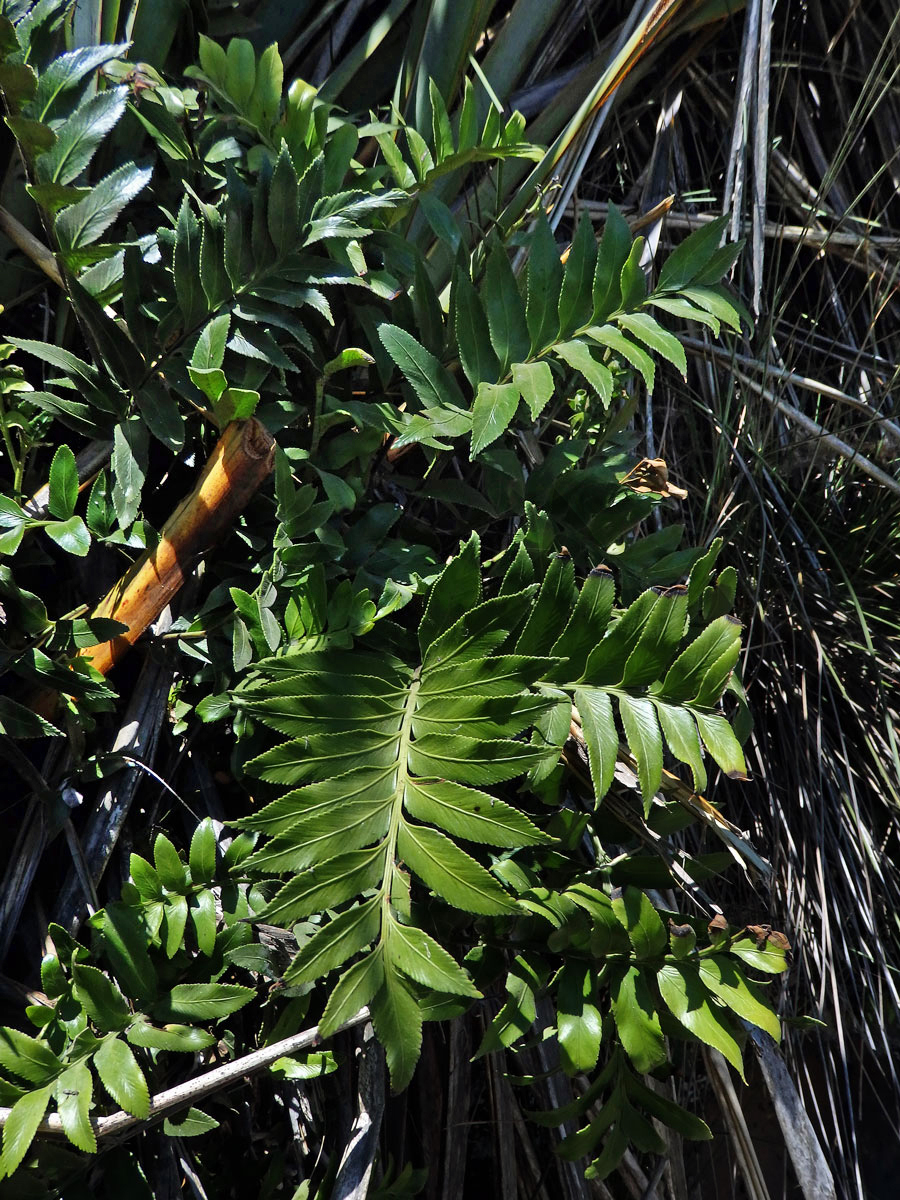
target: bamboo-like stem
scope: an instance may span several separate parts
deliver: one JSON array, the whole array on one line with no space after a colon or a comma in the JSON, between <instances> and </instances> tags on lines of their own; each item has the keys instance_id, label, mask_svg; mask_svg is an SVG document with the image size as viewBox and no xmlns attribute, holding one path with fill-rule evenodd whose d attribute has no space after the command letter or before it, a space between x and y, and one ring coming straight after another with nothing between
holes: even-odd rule
<instances>
[{"instance_id":1,"label":"bamboo-like stem","mask_svg":"<svg viewBox=\"0 0 900 1200\"><path fill-rule=\"evenodd\" d=\"M92 617L112 618L128 626L128 631L108 642L80 651L102 675L114 666L169 603L181 587L191 566L229 529L273 467L275 441L256 419L229 423L217 443L194 490L181 503L163 527L158 545L141 556L94 610Z\"/></svg>"},{"instance_id":2,"label":"bamboo-like stem","mask_svg":"<svg viewBox=\"0 0 900 1200\"><path fill-rule=\"evenodd\" d=\"M320 1040L319 1030L316 1026L218 1067L196 1078L187 1080L151 1098L147 1118L139 1118L122 1110L107 1116L91 1118L91 1123L98 1140L126 1133L130 1136L171 1111L193 1103L206 1096L243 1081L274 1063L278 1059L314 1047ZM58 1113L51 1113L42 1120L36 1133L52 1136L64 1136L62 1121ZM369 1019L369 1011L364 1007L336 1029L335 1034L354 1027ZM0 1108L0 1128L5 1125L11 1112L11 1108Z\"/></svg>"}]
</instances>

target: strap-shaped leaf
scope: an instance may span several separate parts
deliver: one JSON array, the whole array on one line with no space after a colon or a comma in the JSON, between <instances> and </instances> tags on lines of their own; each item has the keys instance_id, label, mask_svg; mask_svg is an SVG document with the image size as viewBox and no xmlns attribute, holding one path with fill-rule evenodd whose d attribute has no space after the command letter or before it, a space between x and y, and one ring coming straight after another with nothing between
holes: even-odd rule
<instances>
[{"instance_id":1,"label":"strap-shaped leaf","mask_svg":"<svg viewBox=\"0 0 900 1200\"><path fill-rule=\"evenodd\" d=\"M44 1117L53 1090L52 1084L29 1092L19 1098L12 1107L3 1128L3 1148L0 1157L0 1178L4 1178L12 1174L20 1164L25 1156Z\"/></svg>"},{"instance_id":2,"label":"strap-shaped leaf","mask_svg":"<svg viewBox=\"0 0 900 1200\"><path fill-rule=\"evenodd\" d=\"M382 986L384 979L383 953L380 947L355 963L343 973L332 992L319 1023L320 1033L326 1038L344 1022L356 1014L362 1007L369 1005Z\"/></svg>"},{"instance_id":3,"label":"strap-shaped leaf","mask_svg":"<svg viewBox=\"0 0 900 1200\"><path fill-rule=\"evenodd\" d=\"M554 353L585 378L588 383L600 397L605 407L611 403L613 388L613 379L611 371L591 353L590 347L582 341L568 341L554 346Z\"/></svg>"},{"instance_id":4,"label":"strap-shaped leaf","mask_svg":"<svg viewBox=\"0 0 900 1200\"><path fill-rule=\"evenodd\" d=\"M432 938L424 931L411 925L405 925L393 920L390 924L387 940L386 952L392 961L404 974L424 986L443 992L447 992L475 998L481 994L455 960Z\"/></svg>"},{"instance_id":5,"label":"strap-shaped leaf","mask_svg":"<svg viewBox=\"0 0 900 1200\"><path fill-rule=\"evenodd\" d=\"M627 337L615 326L609 324L601 326L593 326L587 331L587 335L597 342L610 348L617 355L639 371L645 382L648 391L652 393L655 376L655 365L653 359L631 339Z\"/></svg>"},{"instance_id":6,"label":"strap-shaped leaf","mask_svg":"<svg viewBox=\"0 0 900 1200\"><path fill-rule=\"evenodd\" d=\"M618 753L618 735L615 725L610 697L607 693L598 689L581 687L575 692L575 702L582 720L582 727L588 752L591 775L597 803L605 796L613 781Z\"/></svg>"},{"instance_id":7,"label":"strap-shaped leaf","mask_svg":"<svg viewBox=\"0 0 900 1200\"><path fill-rule=\"evenodd\" d=\"M680 761L691 767L695 792L701 792L707 787L707 776L703 761L703 754L694 717L688 709L656 702L657 714L664 737L673 755Z\"/></svg>"},{"instance_id":8,"label":"strap-shaped leaf","mask_svg":"<svg viewBox=\"0 0 900 1200\"><path fill-rule=\"evenodd\" d=\"M684 349L676 337L667 331L649 314L645 312L625 313L617 318L618 324L624 329L675 366L683 377L687 376L687 367Z\"/></svg>"},{"instance_id":9,"label":"strap-shaped leaf","mask_svg":"<svg viewBox=\"0 0 900 1200\"><path fill-rule=\"evenodd\" d=\"M680 290L692 281L709 263L729 222L730 218L726 214L702 225L688 236L667 258L660 273L657 288L659 292Z\"/></svg>"},{"instance_id":10,"label":"strap-shaped leaf","mask_svg":"<svg viewBox=\"0 0 900 1200\"><path fill-rule=\"evenodd\" d=\"M456 276L453 295L454 303L455 329L461 364L473 389L483 383L496 383L500 376L500 364L491 342L486 316L480 299L469 279L467 273L460 269Z\"/></svg>"},{"instance_id":11,"label":"strap-shaped leaf","mask_svg":"<svg viewBox=\"0 0 900 1200\"><path fill-rule=\"evenodd\" d=\"M514 383L496 384L482 382L478 387L472 411L472 433L470 455L472 459L504 433L515 415L521 396L518 388Z\"/></svg>"},{"instance_id":12,"label":"strap-shaped leaf","mask_svg":"<svg viewBox=\"0 0 900 1200\"><path fill-rule=\"evenodd\" d=\"M649 615L639 638L624 665L620 686L628 688L644 687L660 677L680 644L686 631L687 621L687 588L676 586L660 593Z\"/></svg>"},{"instance_id":13,"label":"strap-shaped leaf","mask_svg":"<svg viewBox=\"0 0 900 1200\"><path fill-rule=\"evenodd\" d=\"M590 684L612 686L621 682L628 659L640 640L641 636L659 597L655 591L648 589L633 602L617 622L608 628L604 637L589 656L583 678Z\"/></svg>"},{"instance_id":14,"label":"strap-shaped leaf","mask_svg":"<svg viewBox=\"0 0 900 1200\"><path fill-rule=\"evenodd\" d=\"M675 660L666 674L659 692L661 696L670 701L683 703L693 699L697 695L708 672L724 654L740 643L741 625L734 617L724 616L709 624L701 633Z\"/></svg>"},{"instance_id":15,"label":"strap-shaped leaf","mask_svg":"<svg viewBox=\"0 0 900 1200\"><path fill-rule=\"evenodd\" d=\"M422 1016L419 1006L394 970L386 970L383 984L370 1004L375 1031L384 1046L393 1091L402 1091L410 1081L421 1050L422 1028Z\"/></svg>"},{"instance_id":16,"label":"strap-shaped leaf","mask_svg":"<svg viewBox=\"0 0 900 1200\"><path fill-rule=\"evenodd\" d=\"M668 938L660 916L644 892L632 886L628 886L623 889L616 889L611 898L611 903L613 911L627 933L638 958L654 958L664 953L668 943Z\"/></svg>"},{"instance_id":17,"label":"strap-shaped leaf","mask_svg":"<svg viewBox=\"0 0 900 1200\"><path fill-rule=\"evenodd\" d=\"M644 802L645 816L648 816L654 796L660 785L663 765L663 750L662 739L654 705L649 699L632 697L625 694L618 694L619 711L627 743L636 761L641 790Z\"/></svg>"}]
</instances>

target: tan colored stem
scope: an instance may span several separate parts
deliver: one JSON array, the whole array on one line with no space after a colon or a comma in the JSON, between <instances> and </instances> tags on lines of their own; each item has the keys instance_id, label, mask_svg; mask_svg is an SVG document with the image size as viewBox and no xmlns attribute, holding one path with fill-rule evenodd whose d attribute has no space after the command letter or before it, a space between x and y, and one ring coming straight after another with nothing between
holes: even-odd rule
<instances>
[{"instance_id":1,"label":"tan colored stem","mask_svg":"<svg viewBox=\"0 0 900 1200\"><path fill-rule=\"evenodd\" d=\"M80 651L102 675L107 673L131 647L177 593L194 563L229 529L274 466L274 440L257 419L229 423L217 443L194 490L180 504L163 528L158 545L144 554L98 605L91 616L112 618L128 626L128 631L111 641Z\"/></svg>"}]
</instances>

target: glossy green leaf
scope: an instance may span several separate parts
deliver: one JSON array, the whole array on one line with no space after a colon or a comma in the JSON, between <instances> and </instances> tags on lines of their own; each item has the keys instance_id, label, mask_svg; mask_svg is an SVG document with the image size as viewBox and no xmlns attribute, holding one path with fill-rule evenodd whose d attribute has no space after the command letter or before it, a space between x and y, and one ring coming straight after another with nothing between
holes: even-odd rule
<instances>
[{"instance_id":1,"label":"glossy green leaf","mask_svg":"<svg viewBox=\"0 0 900 1200\"><path fill-rule=\"evenodd\" d=\"M680 243L665 261L661 270L656 290L660 292L680 290L690 283L707 265L718 248L721 239L730 220L729 216L725 215L703 224Z\"/></svg>"},{"instance_id":2,"label":"glossy green leaf","mask_svg":"<svg viewBox=\"0 0 900 1200\"><path fill-rule=\"evenodd\" d=\"M67 1068L56 1082L57 1107L64 1132L71 1143L81 1150L90 1153L95 1153L97 1149L96 1137L89 1117L93 1087L93 1079L90 1071L85 1063L79 1062Z\"/></svg>"},{"instance_id":3,"label":"glossy green leaf","mask_svg":"<svg viewBox=\"0 0 900 1200\"><path fill-rule=\"evenodd\" d=\"M781 1027L777 1016L757 987L748 980L738 966L725 954L702 958L698 965L701 980L711 993L716 996L742 1019L764 1030L778 1043L781 1039Z\"/></svg>"},{"instance_id":4,"label":"glossy green leaf","mask_svg":"<svg viewBox=\"0 0 900 1200\"><path fill-rule=\"evenodd\" d=\"M0 1065L7 1071L34 1084L43 1084L55 1078L62 1068L61 1062L46 1044L13 1028L0 1028Z\"/></svg>"},{"instance_id":5,"label":"glossy green leaf","mask_svg":"<svg viewBox=\"0 0 900 1200\"><path fill-rule=\"evenodd\" d=\"M564 338L591 321L593 309L593 283L597 258L597 244L590 217L584 212L579 222L567 259L559 300L559 337Z\"/></svg>"},{"instance_id":6,"label":"glossy green leaf","mask_svg":"<svg viewBox=\"0 0 900 1200\"><path fill-rule=\"evenodd\" d=\"M557 339L560 321L559 314L560 291L563 279L563 270L559 250L544 211L540 209L537 218L528 261L526 315L531 352L540 352Z\"/></svg>"},{"instance_id":7,"label":"glossy green leaf","mask_svg":"<svg viewBox=\"0 0 900 1200\"><path fill-rule=\"evenodd\" d=\"M188 884L188 877L185 867L175 847L165 834L159 833L154 842L153 850L155 867L161 881L166 889L171 892L184 892Z\"/></svg>"},{"instance_id":8,"label":"glossy green leaf","mask_svg":"<svg viewBox=\"0 0 900 1200\"><path fill-rule=\"evenodd\" d=\"M636 761L641 790L644 801L645 817L649 814L654 795L660 786L663 762L663 745L655 708L650 700L620 694L618 698L619 712L628 745Z\"/></svg>"},{"instance_id":9,"label":"glossy green leaf","mask_svg":"<svg viewBox=\"0 0 900 1200\"><path fill-rule=\"evenodd\" d=\"M375 1032L384 1047L393 1091L402 1091L409 1083L420 1054L422 1031L422 1017L417 1004L396 973L386 972L383 984L370 1005Z\"/></svg>"},{"instance_id":10,"label":"glossy green leaf","mask_svg":"<svg viewBox=\"0 0 900 1200\"><path fill-rule=\"evenodd\" d=\"M511 364L523 361L528 357L530 342L524 304L505 249L496 245L489 255L481 294L487 318L491 341L502 371L506 372Z\"/></svg>"},{"instance_id":11,"label":"glossy green leaf","mask_svg":"<svg viewBox=\"0 0 900 1200\"><path fill-rule=\"evenodd\" d=\"M567 963L563 968L558 982L557 1001L557 1028L562 1064L565 1071L569 1074L592 1070L596 1064L599 1053L602 1031L602 1018L596 1006L592 1001L594 982L592 974L585 964L576 961Z\"/></svg>"},{"instance_id":12,"label":"glossy green leaf","mask_svg":"<svg viewBox=\"0 0 900 1200\"><path fill-rule=\"evenodd\" d=\"M380 900L376 897L337 916L310 938L294 959L285 975L286 981L295 984L314 980L346 962L348 958L365 948L377 937L380 926Z\"/></svg>"},{"instance_id":13,"label":"glossy green leaf","mask_svg":"<svg viewBox=\"0 0 900 1200\"><path fill-rule=\"evenodd\" d=\"M412 925L404 925L392 920L385 945L385 952L392 964L406 975L424 986L440 991L476 998L482 995L449 953L424 931Z\"/></svg>"},{"instance_id":14,"label":"glossy green leaf","mask_svg":"<svg viewBox=\"0 0 900 1200\"><path fill-rule=\"evenodd\" d=\"M500 365L492 345L486 317L481 302L466 273L460 270L455 281L454 291L455 313L455 328L460 358L465 373L472 387L477 389L479 385L496 383L500 376Z\"/></svg>"},{"instance_id":15,"label":"glossy green leaf","mask_svg":"<svg viewBox=\"0 0 900 1200\"><path fill-rule=\"evenodd\" d=\"M472 409L473 418L470 455L472 459L504 433L515 415L520 399L520 393L516 384L500 384L480 383Z\"/></svg>"},{"instance_id":16,"label":"glossy green leaf","mask_svg":"<svg viewBox=\"0 0 900 1200\"><path fill-rule=\"evenodd\" d=\"M176 295L183 320L185 329L193 329L208 311L206 296L202 286L199 272L201 225L192 210L187 196L185 196L180 207L176 224L173 258L173 269Z\"/></svg>"},{"instance_id":17,"label":"glossy green leaf","mask_svg":"<svg viewBox=\"0 0 900 1200\"><path fill-rule=\"evenodd\" d=\"M676 1019L699 1040L719 1051L744 1079L743 1066L740 1048L719 1010L711 1004L709 991L701 979L697 967L690 964L679 963L663 966L658 973L657 980L663 1000Z\"/></svg>"},{"instance_id":18,"label":"glossy green leaf","mask_svg":"<svg viewBox=\"0 0 900 1200\"><path fill-rule=\"evenodd\" d=\"M492 795L444 780L414 780L407 785L404 802L406 810L419 821L425 821L455 836L476 842L505 847L542 844L550 840L523 814Z\"/></svg>"},{"instance_id":19,"label":"glossy green leaf","mask_svg":"<svg viewBox=\"0 0 900 1200\"><path fill-rule=\"evenodd\" d=\"M378 331L379 338L387 351L412 387L425 407L434 406L456 408L463 408L465 403L457 384L445 367L406 331L394 325L382 324Z\"/></svg>"},{"instance_id":20,"label":"glossy green leaf","mask_svg":"<svg viewBox=\"0 0 900 1200\"><path fill-rule=\"evenodd\" d=\"M85 557L90 549L91 541L91 536L81 516L74 515L63 521L50 523L45 526L45 531L48 536L67 553L81 557Z\"/></svg>"},{"instance_id":21,"label":"glossy green leaf","mask_svg":"<svg viewBox=\"0 0 900 1200\"><path fill-rule=\"evenodd\" d=\"M667 1061L666 1047L657 1012L657 1004L650 989L645 968L630 966L624 970L615 967L610 974L610 998L620 1040L636 1069L643 1074L652 1071Z\"/></svg>"},{"instance_id":22,"label":"glossy green leaf","mask_svg":"<svg viewBox=\"0 0 900 1200\"><path fill-rule=\"evenodd\" d=\"M629 255L633 241L630 229L621 212L614 204L610 203L603 234L599 245L596 268L592 286L593 312L591 318L592 322L602 324L621 304L621 271Z\"/></svg>"},{"instance_id":23,"label":"glossy green leaf","mask_svg":"<svg viewBox=\"0 0 900 1200\"><path fill-rule=\"evenodd\" d=\"M668 939L665 928L658 913L645 893L634 887L628 886L623 889L617 889L611 898L613 911L627 933L636 953L639 958L653 958L665 952L668 944Z\"/></svg>"},{"instance_id":24,"label":"glossy green leaf","mask_svg":"<svg viewBox=\"0 0 900 1200\"><path fill-rule=\"evenodd\" d=\"M75 986L75 994L94 1024L103 1032L122 1030L130 1021L132 1015L127 1001L118 988L98 969L89 965L75 963L71 971Z\"/></svg>"},{"instance_id":25,"label":"glossy green leaf","mask_svg":"<svg viewBox=\"0 0 900 1200\"><path fill-rule=\"evenodd\" d=\"M215 829L211 818L207 817L202 820L195 830L190 842L189 863L192 881L196 883L210 883L213 879L215 871L216 853L216 838Z\"/></svg>"},{"instance_id":26,"label":"glossy green leaf","mask_svg":"<svg viewBox=\"0 0 900 1200\"><path fill-rule=\"evenodd\" d=\"M593 326L587 330L587 335L595 341L610 348L617 356L638 370L644 379L648 391L652 392L655 378L655 365L651 357L631 339L626 337L619 329L611 325Z\"/></svg>"},{"instance_id":27,"label":"glossy green leaf","mask_svg":"<svg viewBox=\"0 0 900 1200\"><path fill-rule=\"evenodd\" d=\"M121 1108L139 1118L147 1118L150 1106L148 1086L145 1078L130 1047L119 1038L106 1038L94 1057L94 1063L103 1086Z\"/></svg>"},{"instance_id":28,"label":"glossy green leaf","mask_svg":"<svg viewBox=\"0 0 900 1200\"><path fill-rule=\"evenodd\" d=\"M64 521L71 517L74 511L78 496L78 473L74 454L70 447L64 444L59 446L54 455L49 472L49 491L48 508L52 516Z\"/></svg>"},{"instance_id":29,"label":"glossy green leaf","mask_svg":"<svg viewBox=\"0 0 900 1200\"><path fill-rule=\"evenodd\" d=\"M686 377L687 367L684 349L678 339L666 330L651 316L647 312L624 313L617 318L618 325L675 366L682 376Z\"/></svg>"},{"instance_id":30,"label":"glossy green leaf","mask_svg":"<svg viewBox=\"0 0 900 1200\"><path fill-rule=\"evenodd\" d=\"M332 992L319 1023L320 1034L324 1037L331 1036L345 1021L349 1020L364 1007L369 1004L384 983L384 971L382 953L379 948L358 961L343 973Z\"/></svg>"},{"instance_id":31,"label":"glossy green leaf","mask_svg":"<svg viewBox=\"0 0 900 1200\"><path fill-rule=\"evenodd\" d=\"M55 219L54 228L62 247L67 250L75 250L96 242L137 194L149 183L152 173L150 168L138 168L131 164L125 164L112 172L91 188L89 194L75 204L64 209Z\"/></svg>"},{"instance_id":32,"label":"glossy green leaf","mask_svg":"<svg viewBox=\"0 0 900 1200\"><path fill-rule=\"evenodd\" d=\"M196 1053L216 1043L216 1038L205 1030L175 1023L161 1028L150 1025L147 1021L141 1018L126 1030L126 1037L131 1044L141 1047L179 1052Z\"/></svg>"},{"instance_id":33,"label":"glossy green leaf","mask_svg":"<svg viewBox=\"0 0 900 1200\"><path fill-rule=\"evenodd\" d=\"M47 1086L27 1093L14 1103L3 1127L3 1147L0 1156L0 1179L7 1177L15 1171L26 1155L40 1124L44 1117L52 1092L52 1086Z\"/></svg>"},{"instance_id":34,"label":"glossy green leaf","mask_svg":"<svg viewBox=\"0 0 900 1200\"><path fill-rule=\"evenodd\" d=\"M581 717L584 737L588 752L591 775L597 803L604 798L613 781L618 754L618 735L615 725L610 697L607 693L595 688L579 688L575 694L575 704Z\"/></svg>"},{"instance_id":35,"label":"glossy green leaf","mask_svg":"<svg viewBox=\"0 0 900 1200\"><path fill-rule=\"evenodd\" d=\"M200 1136L219 1127L219 1121L194 1107L190 1107L187 1112L180 1119L166 1118L163 1123L163 1131L167 1136L183 1138Z\"/></svg>"},{"instance_id":36,"label":"glossy green leaf","mask_svg":"<svg viewBox=\"0 0 900 1200\"><path fill-rule=\"evenodd\" d=\"M553 395L555 388L552 372L547 362L538 362L513 364L512 369L513 382L529 409L532 419L536 421Z\"/></svg>"},{"instance_id":37,"label":"glossy green leaf","mask_svg":"<svg viewBox=\"0 0 900 1200\"><path fill-rule=\"evenodd\" d=\"M599 395L604 406L608 407L612 398L613 380L611 371L592 354L588 345L580 341L562 342L554 347L554 354L583 376L595 392Z\"/></svg>"},{"instance_id":38,"label":"glossy green leaf","mask_svg":"<svg viewBox=\"0 0 900 1200\"><path fill-rule=\"evenodd\" d=\"M465 911L489 915L516 912L516 904L486 870L461 850L447 837L435 830L422 826L413 826L404 822L400 829L397 843L399 856L435 893L452 905Z\"/></svg>"},{"instance_id":39,"label":"glossy green leaf","mask_svg":"<svg viewBox=\"0 0 900 1200\"><path fill-rule=\"evenodd\" d=\"M241 985L212 983L208 984L176 984L169 994L161 999L154 1008L155 1012L177 1019L188 1020L214 1020L227 1016L243 1007L255 997L255 990Z\"/></svg>"}]
</instances>

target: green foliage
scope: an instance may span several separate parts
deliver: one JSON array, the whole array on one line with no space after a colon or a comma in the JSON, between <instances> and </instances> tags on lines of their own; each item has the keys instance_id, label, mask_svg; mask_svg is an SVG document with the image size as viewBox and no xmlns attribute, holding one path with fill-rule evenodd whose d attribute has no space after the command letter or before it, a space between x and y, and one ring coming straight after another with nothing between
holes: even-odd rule
<instances>
[{"instance_id":1,"label":"green foliage","mask_svg":"<svg viewBox=\"0 0 900 1200\"><path fill-rule=\"evenodd\" d=\"M209 819L196 828L186 857L160 832L150 859L133 853L123 896L92 916L90 949L56 927L41 977L50 1004L28 1010L39 1037L5 1029L0 1046L10 1099L0 1170L12 1175L53 1103L73 1146L95 1150L91 1111L110 1102L141 1118L167 1053L204 1051L256 997L260 979L278 979L289 1001L283 1035L312 1012L325 1038L367 1006L397 1090L407 1086L419 1058L423 1022L458 1015L483 996L503 994L482 1053L534 1036L539 998L549 997L564 1071L591 1076L571 1115L589 1122L560 1149L605 1177L629 1146L659 1152L652 1117L693 1138L708 1129L638 1078L670 1068L673 1038L715 1045L741 1070L738 1018L778 1034L777 1020L745 970L778 972L785 956L735 934L710 941L701 922L659 910L657 885L691 885L705 864L665 845L690 818L660 791L667 761L688 766L695 792L707 787L707 758L731 778L746 772L740 743L722 703L742 649L731 575L712 576L717 552L680 549L681 526L634 536L658 499L628 487L635 439L624 432L642 382L652 390L660 361L685 372L683 345L655 313L738 330L743 312L719 281L738 249L718 246L725 222L710 223L681 243L651 287L641 266L643 247L613 204L600 242L584 217L564 253L540 203L504 238L490 215L462 230L453 196L482 182L487 163L541 159L516 112L503 123L493 102L484 120L468 80L456 115L432 81L423 129L392 110L361 128L300 79L286 88L279 50L204 38L181 87L154 70L140 98L126 82L125 45L93 45L55 54L30 45L37 9L0 18L0 81L29 173L29 192L53 238L73 318L66 344L8 335L0 378L0 424L10 478L0 504L0 565L0 599L13 618L2 664L31 684L65 692L68 721L84 735L115 692L73 654L124 629L71 614L53 620L28 585L43 563L28 532L43 528L55 556L139 552L155 542L156 490L196 464L230 421L256 418L278 439L273 487L259 496L168 635L179 666L171 706L176 735L217 723L238 779L258 783L266 802L230 822L245 831L223 855ZM0 731L8 737L61 736L61 729L4 695ZM284 968L252 937L251 922L284 927L297 944ZM101 438L112 448L85 501L76 446ZM278 1078L307 1079L337 1066L329 1051L275 1063ZM616 772L623 759L635 764L642 802L623 817ZM216 1122L194 1108L164 1129L177 1138L208 1133ZM43 507L26 498L25 476L37 464L49 480ZM13 348L27 356L40 388L7 363ZM431 528L423 512L453 513L453 535ZM104 761L84 755L76 769L103 773ZM584 747L587 770L564 773ZM628 846L612 866L605 844Z\"/></svg>"}]
</instances>

